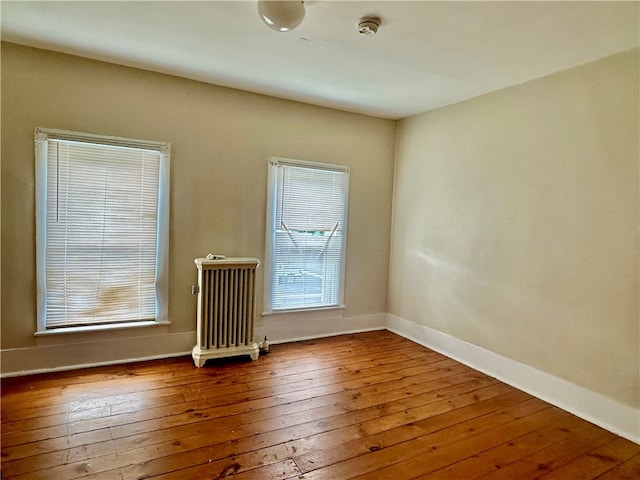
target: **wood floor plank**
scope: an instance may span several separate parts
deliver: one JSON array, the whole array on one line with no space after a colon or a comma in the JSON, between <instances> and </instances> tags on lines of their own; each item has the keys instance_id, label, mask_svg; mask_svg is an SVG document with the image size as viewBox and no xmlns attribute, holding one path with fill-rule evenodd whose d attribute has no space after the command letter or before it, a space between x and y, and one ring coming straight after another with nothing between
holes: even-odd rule
<instances>
[{"instance_id":1,"label":"wood floor plank","mask_svg":"<svg viewBox=\"0 0 640 480\"><path fill-rule=\"evenodd\" d=\"M420 477L424 480L469 479L475 479L501 469L508 465L551 445L570 439L576 431L580 432L580 426L576 425L573 432L566 428L555 425L545 427L481 452L460 460L446 467Z\"/></svg>"},{"instance_id":2,"label":"wood floor plank","mask_svg":"<svg viewBox=\"0 0 640 480\"><path fill-rule=\"evenodd\" d=\"M638 454L620 465L597 477L597 480L637 480L640 476L640 454Z\"/></svg>"},{"instance_id":3,"label":"wood floor plank","mask_svg":"<svg viewBox=\"0 0 640 480\"><path fill-rule=\"evenodd\" d=\"M566 439L552 444L534 453L493 472L481 477L486 480L504 480L521 477L531 479L536 479L575 459L587 454L591 450L606 444L616 437L612 434L586 425L579 435L573 435ZM571 427L567 429L574 431Z\"/></svg>"},{"instance_id":4,"label":"wood floor plank","mask_svg":"<svg viewBox=\"0 0 640 480\"><path fill-rule=\"evenodd\" d=\"M200 452L188 449L181 448L183 454L177 452L177 449L167 445L168 449L163 449L162 454L162 462L173 453L172 462L175 464L180 463L187 465L194 460L190 457L194 454L200 455L201 459L217 460L222 451L227 451L222 447L217 446L200 448ZM379 403L386 399L382 397L378 397L374 398L370 396L359 397L349 404L347 410L351 412L369 407L375 407L378 411L385 410L379 406L383 405L387 408L394 404L398 407L402 409L406 408L406 404L401 404L397 400L392 400L395 396L385 398L392 401L387 404ZM275 458L272 450L268 447L255 451L249 450L256 447L256 442L249 438L243 440L249 440L243 446L238 442L234 443L233 452L236 456L244 453L249 449L248 451L253 454L259 455L262 463L266 463L265 458L271 458L275 461L281 459L275 454ZM280 445L285 450L302 453L309 450L313 444L308 435L303 441L297 442L289 442L285 445ZM144 465L144 469L147 474L157 468L148 461ZM335 441L341 437L336 431L331 437L326 439ZM323 442L319 442L314 445L314 450L317 450L317 446L323 444ZM130 453L135 456L140 454L134 451ZM195 439L193 437L189 439L192 444ZM349 417L346 411L342 416ZM299 425L298 429L304 428L304 425ZM374 421L380 421L380 418L375 418ZM249 462L242 462L245 465ZM329 418L329 415L323 418Z\"/></svg>"},{"instance_id":5,"label":"wood floor plank","mask_svg":"<svg viewBox=\"0 0 640 480\"><path fill-rule=\"evenodd\" d=\"M259 405L249 402L229 406L227 411L213 416L216 417L223 417L226 415L236 415L244 411L251 411L270 406L264 398L263 403ZM420 384L428 385L433 389L439 385L435 381L443 375L443 372L429 372L424 374L410 377L411 382L420 382ZM353 395L359 395L368 393L378 393L390 388L402 386L403 380L391 382L387 387L387 382L370 387L365 387L361 390L354 390ZM163 435L158 435L150 436L143 433L138 437L130 437L124 440L124 444L128 447L134 447L142 443L146 444L153 441L160 441ZM194 434L192 429L185 429L182 424L168 434L172 438L179 438L184 435ZM10 458L20 458L20 456L25 456L24 452L19 452L19 447L14 449L8 448L5 449L5 455ZM203 421L207 421L209 425L202 425L205 431L209 432L215 423L215 420L201 416L197 418ZM448 376L446 385L458 380L459 379L468 379L463 374ZM280 403L291 403L297 398L284 396L285 397L278 397ZM41 448L50 450L56 448L53 441L47 441ZM303 391L301 396L297 400L305 399L305 403L307 397L314 398L319 398L312 395L308 395ZM338 390L341 393L349 392L341 386ZM451 369L450 373L457 373L458 369ZM57 448L66 448L64 442ZM475 378L479 374L473 374L468 378ZM32 443L27 446L33 446L38 445L37 443ZM184 434L180 434L178 430L184 431ZM413 388L412 390L416 391L419 389ZM192 412L194 415L199 412ZM339 400L335 399L334 403Z\"/></svg>"},{"instance_id":6,"label":"wood floor plank","mask_svg":"<svg viewBox=\"0 0 640 480\"><path fill-rule=\"evenodd\" d=\"M367 435L355 440L342 444L334 444L294 458L302 472L306 472L380 450L427 435L429 430L418 425L415 420L400 423L388 421L389 415L364 424L360 427ZM471 404L461 416L455 419L451 415L450 420L457 423L467 414L469 419L473 416L480 416L523 401L522 397L512 395L508 396L499 395L482 401L472 399L471 394L462 396ZM422 408L422 416L438 416L446 412L457 411L463 405L464 399L458 399L457 408L447 400L431 404L431 408L428 412ZM409 424L413 429L402 429ZM417 415L407 412L408 415Z\"/></svg>"},{"instance_id":7,"label":"wood floor plank","mask_svg":"<svg viewBox=\"0 0 640 480\"><path fill-rule=\"evenodd\" d=\"M628 441L618 438L610 442L575 459L567 463L547 474L541 476L540 479L549 480L560 480L568 478L582 478L590 480L600 475L609 471L637 454L639 449Z\"/></svg>"},{"instance_id":8,"label":"wood floor plank","mask_svg":"<svg viewBox=\"0 0 640 480\"><path fill-rule=\"evenodd\" d=\"M152 428L147 425L140 425L141 421L157 418L161 420L166 428L169 424L166 417L173 415L188 414L196 410L200 411L186 417L196 422L198 418L207 418L220 415L213 415L212 409L203 409L199 402L187 402L182 404L176 404L177 408L158 408L154 411L147 410L134 412L128 415L104 417L100 420L91 419L86 421L75 422L70 430L66 432L62 427L40 428L37 432L27 431L3 433L2 439L5 446L10 446L74 433L78 433L104 427L115 427L119 425L129 425L137 423L137 429ZM388 374L401 367L386 366L360 370L332 376L329 380L319 380L312 384L323 384L357 379L361 381L371 375L377 383L384 379L379 376L375 378L374 374L380 372ZM225 397L226 403L230 403L230 391L218 388L215 396ZM306 384L300 380L296 382L285 382L293 391L301 389ZM428 366L420 366L419 371L426 372L437 369ZM234 401L248 401L251 397L243 395ZM255 395L259 398L266 397L273 392L269 389L268 393ZM184 418L174 418L171 422L185 422ZM418 372L418 369L405 369L409 374ZM115 429L114 436L126 436L126 434L120 434ZM396 376L387 376L386 379L394 379ZM447 361L448 366L452 361Z\"/></svg>"},{"instance_id":9,"label":"wood floor plank","mask_svg":"<svg viewBox=\"0 0 640 480\"><path fill-rule=\"evenodd\" d=\"M478 433L478 429L469 432L468 436L464 438L459 437L452 442L446 443L451 437L436 444L432 444L430 450L427 445L421 450L419 455L415 455L401 463L395 463L390 466L362 476L362 478L373 479L383 478L391 473L392 478L403 479L416 477L415 471L429 472L453 463L462 458L467 458L482 451L538 429L549 419L553 419L557 413L551 408L546 408L530 415L519 417L501 425L499 429L486 428ZM427 475L422 475L417 478L423 478Z\"/></svg>"},{"instance_id":10,"label":"wood floor plank","mask_svg":"<svg viewBox=\"0 0 640 480\"><path fill-rule=\"evenodd\" d=\"M490 445L489 441L516 433L523 434L535 422L546 416L550 406L546 408L530 415L501 424L499 429L493 429L499 414L480 416L461 424L457 423L451 426L400 444L366 453L304 474L302 478L315 480L333 478L349 479L354 478L380 479L391 478L395 479L414 478L416 473L424 470L427 466L431 469L439 468L454 462L450 460L462 452L466 453ZM422 459L428 455L428 463ZM452 447L442 448L452 443ZM520 417L517 413L513 417ZM514 418L508 416L504 419Z\"/></svg>"},{"instance_id":11,"label":"wood floor plank","mask_svg":"<svg viewBox=\"0 0 640 480\"><path fill-rule=\"evenodd\" d=\"M242 358L211 360L202 368L195 368L190 356L2 380L1 472L4 479L137 480L145 478L180 479L317 479L346 480L351 478L415 480L483 478L534 479L577 478L609 480L638 477L640 447L432 351L384 330L272 346L272 352L254 362Z\"/></svg>"},{"instance_id":12,"label":"wood floor plank","mask_svg":"<svg viewBox=\"0 0 640 480\"><path fill-rule=\"evenodd\" d=\"M246 471L237 472L242 467L235 462L228 466L220 470L216 466L209 464L201 465L153 477L147 477L159 480L201 480L204 478L221 479L232 475L234 480L282 480L297 476L300 473L295 464L291 459Z\"/></svg>"}]
</instances>

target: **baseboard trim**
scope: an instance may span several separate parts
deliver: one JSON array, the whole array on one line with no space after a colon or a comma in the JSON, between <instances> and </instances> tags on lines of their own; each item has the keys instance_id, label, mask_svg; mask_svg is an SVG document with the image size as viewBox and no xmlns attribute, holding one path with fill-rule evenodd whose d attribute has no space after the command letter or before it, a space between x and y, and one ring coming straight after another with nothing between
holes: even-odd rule
<instances>
[{"instance_id":1,"label":"baseboard trim","mask_svg":"<svg viewBox=\"0 0 640 480\"><path fill-rule=\"evenodd\" d=\"M69 342L1 350L0 355L2 370L0 377L11 377L70 370L159 359L186 355L190 355L194 344L196 332L179 332L129 337L105 339L100 341Z\"/></svg>"},{"instance_id":2,"label":"baseboard trim","mask_svg":"<svg viewBox=\"0 0 640 480\"><path fill-rule=\"evenodd\" d=\"M108 361L104 361L93 363L67 365L50 368L43 368L39 369L4 372L0 373L0 378L5 378L40 374L66 371L103 366L116 365L129 363L163 359L191 355L191 351L185 351L159 355L143 357L135 357Z\"/></svg>"},{"instance_id":3,"label":"baseboard trim","mask_svg":"<svg viewBox=\"0 0 640 480\"><path fill-rule=\"evenodd\" d=\"M271 340L271 337L269 337L269 343L274 345L301 341L312 340L316 339L332 337L342 335L361 333L373 331L386 330L384 326L380 327L366 328L361 329L340 331L324 334L303 336L277 340Z\"/></svg>"},{"instance_id":4,"label":"baseboard trim","mask_svg":"<svg viewBox=\"0 0 640 480\"><path fill-rule=\"evenodd\" d=\"M530 394L635 443L640 444L640 410L624 404L603 395L513 360L428 327L391 314L386 314L386 329L495 378L518 389Z\"/></svg>"},{"instance_id":5,"label":"baseboard trim","mask_svg":"<svg viewBox=\"0 0 640 480\"><path fill-rule=\"evenodd\" d=\"M263 324L255 327L256 337L261 341L266 334L270 343L275 344L299 341L348 334L385 329L385 313L368 314L351 317L335 316L327 316L327 312L306 312L304 313L291 313L280 315L271 315L263 319Z\"/></svg>"}]
</instances>

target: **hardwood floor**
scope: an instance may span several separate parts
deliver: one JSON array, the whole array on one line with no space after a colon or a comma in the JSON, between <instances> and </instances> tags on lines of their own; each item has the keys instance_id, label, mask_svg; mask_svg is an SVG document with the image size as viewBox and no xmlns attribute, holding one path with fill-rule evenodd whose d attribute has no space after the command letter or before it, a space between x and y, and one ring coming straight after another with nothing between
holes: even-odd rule
<instances>
[{"instance_id":1,"label":"hardwood floor","mask_svg":"<svg viewBox=\"0 0 640 480\"><path fill-rule=\"evenodd\" d=\"M209 361L204 368L196 369L190 357L113 366L2 380L2 478L7 479L220 479L232 476L234 480L456 479L640 479L640 447L535 398L389 332L379 331L275 346L256 362L240 359Z\"/></svg>"}]
</instances>

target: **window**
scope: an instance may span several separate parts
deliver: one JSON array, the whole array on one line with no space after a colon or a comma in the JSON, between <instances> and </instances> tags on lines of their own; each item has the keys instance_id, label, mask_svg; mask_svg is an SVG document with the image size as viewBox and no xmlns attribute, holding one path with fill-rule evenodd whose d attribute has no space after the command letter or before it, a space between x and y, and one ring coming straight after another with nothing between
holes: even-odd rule
<instances>
[{"instance_id":1,"label":"window","mask_svg":"<svg viewBox=\"0 0 640 480\"><path fill-rule=\"evenodd\" d=\"M142 322L167 323L168 198L169 186L169 144L100 136L55 130L36 129L37 268L38 288L38 333L66 330L136 325Z\"/></svg>"},{"instance_id":2,"label":"window","mask_svg":"<svg viewBox=\"0 0 640 480\"><path fill-rule=\"evenodd\" d=\"M271 158L269 166L267 216L265 278L265 313L280 311L340 307L343 303L349 173L349 168L344 166Z\"/></svg>"}]
</instances>

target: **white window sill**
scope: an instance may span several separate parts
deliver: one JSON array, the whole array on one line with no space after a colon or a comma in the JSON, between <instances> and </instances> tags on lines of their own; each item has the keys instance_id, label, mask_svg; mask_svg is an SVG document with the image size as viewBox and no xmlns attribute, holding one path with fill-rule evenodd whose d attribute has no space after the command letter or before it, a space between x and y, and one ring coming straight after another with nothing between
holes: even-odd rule
<instances>
[{"instance_id":1,"label":"white window sill","mask_svg":"<svg viewBox=\"0 0 640 480\"><path fill-rule=\"evenodd\" d=\"M343 310L347 307L344 305L334 305L336 306L317 307L303 308L297 309L275 310L270 311L262 312L262 317L269 316L293 313L316 312L320 311L339 310Z\"/></svg>"},{"instance_id":2,"label":"white window sill","mask_svg":"<svg viewBox=\"0 0 640 480\"><path fill-rule=\"evenodd\" d=\"M135 328L163 326L171 325L171 322L167 321L162 322L154 321L145 321L141 322L135 322L112 324L90 326L64 327L35 332L34 337L61 335L68 334L119 330Z\"/></svg>"}]
</instances>

